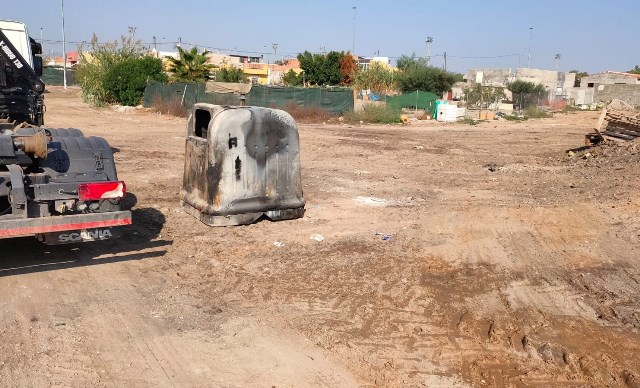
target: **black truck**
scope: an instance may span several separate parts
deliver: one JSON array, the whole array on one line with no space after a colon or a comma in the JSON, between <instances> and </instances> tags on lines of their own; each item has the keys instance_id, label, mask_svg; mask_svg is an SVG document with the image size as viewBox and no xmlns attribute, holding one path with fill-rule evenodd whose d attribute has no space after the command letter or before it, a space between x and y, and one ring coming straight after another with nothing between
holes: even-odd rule
<instances>
[{"instance_id":1,"label":"black truck","mask_svg":"<svg viewBox=\"0 0 640 388\"><path fill-rule=\"evenodd\" d=\"M0 239L33 235L46 244L56 244L103 240L115 236L112 228L131 224L131 212L122 209L122 200L126 193L126 184L117 178L112 149L104 138L84 136L78 129L52 129L44 127L44 108L43 95L46 86L39 77L42 73L41 45L28 37L25 25L19 22L0 21ZM28 61L22 54L32 55Z\"/></svg>"}]
</instances>

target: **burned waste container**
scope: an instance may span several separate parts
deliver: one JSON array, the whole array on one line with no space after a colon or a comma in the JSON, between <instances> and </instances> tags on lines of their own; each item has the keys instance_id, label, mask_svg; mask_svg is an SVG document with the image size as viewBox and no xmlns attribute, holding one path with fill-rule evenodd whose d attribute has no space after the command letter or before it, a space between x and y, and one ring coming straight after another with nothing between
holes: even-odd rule
<instances>
[{"instance_id":1,"label":"burned waste container","mask_svg":"<svg viewBox=\"0 0 640 388\"><path fill-rule=\"evenodd\" d=\"M264 216L272 220L280 220L298 218L305 214L300 172L299 137L296 124L289 114L281 110L258 107L223 106L199 103L195 105L187 126L183 186L180 193L181 205L189 213L207 225L222 226L249 224Z\"/></svg>"}]
</instances>

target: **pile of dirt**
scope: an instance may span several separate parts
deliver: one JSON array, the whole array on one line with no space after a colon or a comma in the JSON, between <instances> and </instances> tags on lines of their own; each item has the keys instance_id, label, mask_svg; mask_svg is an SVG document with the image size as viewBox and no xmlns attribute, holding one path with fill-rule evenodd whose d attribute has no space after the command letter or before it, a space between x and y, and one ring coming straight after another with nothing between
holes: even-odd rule
<instances>
[{"instance_id":1,"label":"pile of dirt","mask_svg":"<svg viewBox=\"0 0 640 388\"><path fill-rule=\"evenodd\" d=\"M635 107L625 101L618 99L612 99L607 105L607 109L619 110L620 111L635 111Z\"/></svg>"}]
</instances>

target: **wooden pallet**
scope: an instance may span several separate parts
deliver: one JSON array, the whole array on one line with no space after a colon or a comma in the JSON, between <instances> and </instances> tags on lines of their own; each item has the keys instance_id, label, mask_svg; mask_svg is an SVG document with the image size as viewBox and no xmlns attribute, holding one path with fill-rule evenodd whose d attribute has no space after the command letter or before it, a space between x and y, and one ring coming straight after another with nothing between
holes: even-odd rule
<instances>
[{"instance_id":1,"label":"wooden pallet","mask_svg":"<svg viewBox=\"0 0 640 388\"><path fill-rule=\"evenodd\" d=\"M640 118L638 114L632 115L616 111L609 111L605 108L602 112L595 128L595 133L586 134L586 145L592 145L607 140L607 139L629 141L640 137Z\"/></svg>"}]
</instances>

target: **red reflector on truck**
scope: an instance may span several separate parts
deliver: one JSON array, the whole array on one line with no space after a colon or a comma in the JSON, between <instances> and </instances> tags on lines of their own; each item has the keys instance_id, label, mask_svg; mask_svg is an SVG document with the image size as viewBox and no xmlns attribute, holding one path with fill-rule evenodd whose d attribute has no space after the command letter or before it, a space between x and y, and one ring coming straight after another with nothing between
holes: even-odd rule
<instances>
[{"instance_id":1,"label":"red reflector on truck","mask_svg":"<svg viewBox=\"0 0 640 388\"><path fill-rule=\"evenodd\" d=\"M83 183L78 185L78 199L84 201L89 200L112 199L125 197L126 191L126 186L124 181L117 181L115 182L101 182Z\"/></svg>"}]
</instances>

